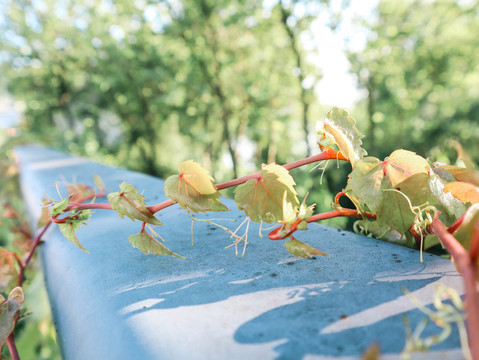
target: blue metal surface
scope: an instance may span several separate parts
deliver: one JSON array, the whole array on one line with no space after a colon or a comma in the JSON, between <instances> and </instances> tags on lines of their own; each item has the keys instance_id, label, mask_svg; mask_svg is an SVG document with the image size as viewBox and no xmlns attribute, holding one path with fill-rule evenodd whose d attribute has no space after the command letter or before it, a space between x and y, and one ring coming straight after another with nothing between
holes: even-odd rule
<instances>
[{"instance_id":1,"label":"blue metal surface","mask_svg":"<svg viewBox=\"0 0 479 360\"><path fill-rule=\"evenodd\" d=\"M406 288L430 308L435 283L441 283L454 287L462 294L462 281L448 260L427 253L421 265L417 251L312 223L309 231L298 233L298 238L332 255L309 260L298 260L287 253L282 244L258 237L258 228L252 225L245 256L236 256L233 249L224 249L232 241L224 231L206 223L194 223L195 246L191 244L191 220L185 211L175 205L156 215L165 225L156 228L169 248L186 257L186 261L170 257L147 256L129 245L127 237L138 232L142 224L118 217L113 211L97 210L88 225L78 230L78 238L91 254L84 253L66 240L56 227L48 232L41 250L45 276L59 341L64 359L356 359L373 343L379 344L385 359L397 358L404 346L405 332L402 318L407 315L413 328L425 317L404 294L401 288ZM162 180L134 172L98 164L43 148L27 146L16 149L20 165L22 189L33 219L39 215L41 200L45 193L57 198L55 183L76 182L91 184L94 173L101 176L109 191L117 191L119 183L126 181L145 193L147 205L165 200ZM459 359L461 355L457 329L451 337L422 358ZM224 199L231 211L220 216L242 221L244 217L232 201ZM425 330L425 335L439 331L433 326ZM224 223L234 229L236 224ZM96 202L107 202L106 197Z\"/></svg>"}]
</instances>

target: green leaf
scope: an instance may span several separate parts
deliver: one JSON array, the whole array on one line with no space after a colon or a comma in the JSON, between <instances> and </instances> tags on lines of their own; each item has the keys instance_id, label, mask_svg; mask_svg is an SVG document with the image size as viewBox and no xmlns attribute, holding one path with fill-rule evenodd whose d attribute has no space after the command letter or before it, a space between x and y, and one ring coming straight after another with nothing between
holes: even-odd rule
<instances>
[{"instance_id":1,"label":"green leaf","mask_svg":"<svg viewBox=\"0 0 479 360\"><path fill-rule=\"evenodd\" d=\"M337 145L339 150L351 163L353 167L357 161L368 153L361 147L362 143L361 139L365 136L355 127L356 121L345 110L335 107L327 114L325 119L317 123L316 131L320 136L319 145L329 147L333 144Z\"/></svg>"},{"instance_id":2,"label":"green leaf","mask_svg":"<svg viewBox=\"0 0 479 360\"><path fill-rule=\"evenodd\" d=\"M420 156L417 155L413 152L401 149L395 151L388 157L384 160L383 164L385 171L391 182L393 187L400 183L401 183L411 176L418 174L429 174L430 167L426 160Z\"/></svg>"},{"instance_id":3,"label":"green leaf","mask_svg":"<svg viewBox=\"0 0 479 360\"><path fill-rule=\"evenodd\" d=\"M290 238L292 239L285 242L285 246L289 253L295 256L303 258L312 258L316 255L326 256L330 257L330 255L315 248L298 240L293 237Z\"/></svg>"},{"instance_id":4,"label":"green leaf","mask_svg":"<svg viewBox=\"0 0 479 360\"><path fill-rule=\"evenodd\" d=\"M179 175L173 175L167 178L164 185L165 193L171 200L178 203L183 208L196 213L210 211L228 211L227 207L221 203L218 191L214 185L214 179L209 175L208 171L203 168L197 163L191 160L183 162L179 164Z\"/></svg>"},{"instance_id":5,"label":"green leaf","mask_svg":"<svg viewBox=\"0 0 479 360\"><path fill-rule=\"evenodd\" d=\"M377 212L382 194L384 174L382 163L379 159L372 157L366 157L359 160L349 176L348 184L354 196L362 202L367 205L368 208L373 214Z\"/></svg>"},{"instance_id":6,"label":"green leaf","mask_svg":"<svg viewBox=\"0 0 479 360\"><path fill-rule=\"evenodd\" d=\"M388 225L384 224L385 225L380 225L377 221L373 220L358 220L355 225L355 230L357 225L362 228L367 234L371 234L374 238L390 242L399 243L404 244L406 241L406 237Z\"/></svg>"},{"instance_id":7,"label":"green leaf","mask_svg":"<svg viewBox=\"0 0 479 360\"><path fill-rule=\"evenodd\" d=\"M81 244L76 236L76 232L81 226L84 222L88 220L91 215L91 210L83 210L70 215L75 218L68 217L66 223L57 224L63 235L70 241L82 250L89 253Z\"/></svg>"},{"instance_id":8,"label":"green leaf","mask_svg":"<svg viewBox=\"0 0 479 360\"><path fill-rule=\"evenodd\" d=\"M408 230L413 223L416 215L412 210L406 198L407 197L413 206L420 206L430 201L432 197L430 193L428 181L429 176L425 173L419 173L409 177L401 183L397 184L394 188L400 192L389 190L393 188L390 182L383 190L377 214L377 220L380 226L386 224L403 234Z\"/></svg>"},{"instance_id":9,"label":"green leaf","mask_svg":"<svg viewBox=\"0 0 479 360\"><path fill-rule=\"evenodd\" d=\"M21 287L15 287L10 293L7 300L0 296L0 301L4 301L0 306L0 348L4 345L8 337L13 330L15 325L15 320L17 313L24 301L24 295L23 291Z\"/></svg>"},{"instance_id":10,"label":"green leaf","mask_svg":"<svg viewBox=\"0 0 479 360\"><path fill-rule=\"evenodd\" d=\"M171 256L185 260L187 260L179 254L173 252L170 250L160 242L144 231L142 231L135 235L131 235L127 238L132 246L138 249L147 255L151 253L155 255L167 256Z\"/></svg>"},{"instance_id":11,"label":"green leaf","mask_svg":"<svg viewBox=\"0 0 479 360\"><path fill-rule=\"evenodd\" d=\"M56 202L52 207L50 211L50 215L53 216L55 216L63 213L68 206L70 202L71 196L61 201Z\"/></svg>"},{"instance_id":12,"label":"green leaf","mask_svg":"<svg viewBox=\"0 0 479 360\"><path fill-rule=\"evenodd\" d=\"M121 192L116 192L108 194L108 198L113 210L117 211L122 219L124 215L128 217L132 220L140 220L140 221L155 225L162 225L162 223L148 210L143 196L137 192L133 185L132 185L125 182L120 185Z\"/></svg>"},{"instance_id":13,"label":"green leaf","mask_svg":"<svg viewBox=\"0 0 479 360\"><path fill-rule=\"evenodd\" d=\"M279 165L273 163L263 167L258 178L249 180L235 189L235 200L239 209L244 210L245 214L255 222L259 222L263 221L267 223L278 222L283 221L283 199L291 204L294 210L299 206L299 201L294 187L295 183L293 178L285 168Z\"/></svg>"}]
</instances>

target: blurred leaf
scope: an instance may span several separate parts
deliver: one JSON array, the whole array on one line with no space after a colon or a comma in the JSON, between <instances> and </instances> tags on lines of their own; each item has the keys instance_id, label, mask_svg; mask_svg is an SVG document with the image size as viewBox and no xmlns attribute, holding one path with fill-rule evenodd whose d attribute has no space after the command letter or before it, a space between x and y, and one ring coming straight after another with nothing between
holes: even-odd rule
<instances>
[{"instance_id":1,"label":"blurred leaf","mask_svg":"<svg viewBox=\"0 0 479 360\"><path fill-rule=\"evenodd\" d=\"M0 247L0 291L3 292L7 290L11 285L13 280L17 278L18 273L15 266L16 261L12 252L8 251L6 248Z\"/></svg>"},{"instance_id":2,"label":"blurred leaf","mask_svg":"<svg viewBox=\"0 0 479 360\"><path fill-rule=\"evenodd\" d=\"M326 256L330 257L330 255L319 250L292 237L290 238L292 239L285 242L285 246L289 253L295 256L303 258L312 258L316 255Z\"/></svg>"},{"instance_id":3,"label":"blurred leaf","mask_svg":"<svg viewBox=\"0 0 479 360\"><path fill-rule=\"evenodd\" d=\"M294 188L295 183L293 178L285 168L279 165L273 163L263 167L258 178L249 180L235 189L235 200L237 205L240 210L244 210L246 215L256 222L264 221L265 223L279 222L283 220L283 202L286 201L290 203L294 209L299 206L299 202L296 191Z\"/></svg>"},{"instance_id":4,"label":"blurred leaf","mask_svg":"<svg viewBox=\"0 0 479 360\"><path fill-rule=\"evenodd\" d=\"M100 192L104 191L106 188L100 176L96 174L94 176L94 182Z\"/></svg>"},{"instance_id":5,"label":"blurred leaf","mask_svg":"<svg viewBox=\"0 0 479 360\"><path fill-rule=\"evenodd\" d=\"M134 221L135 219L144 222L155 225L162 225L162 223L148 210L143 196L137 192L133 185L123 182L120 186L121 192L116 192L108 194L108 199L114 211L117 211L121 218L125 215Z\"/></svg>"},{"instance_id":6,"label":"blurred leaf","mask_svg":"<svg viewBox=\"0 0 479 360\"><path fill-rule=\"evenodd\" d=\"M472 241L474 237L474 233L479 227L479 202L470 206L466 212L464 216L463 221L461 225L453 234L456 239L463 245L465 249L469 251Z\"/></svg>"},{"instance_id":7,"label":"blurred leaf","mask_svg":"<svg viewBox=\"0 0 479 360\"><path fill-rule=\"evenodd\" d=\"M222 204L219 198L219 193L214 184L214 179L210 176L208 172L197 163L191 160L180 163L178 167L180 174L171 176L166 179L164 187L166 196L170 197L174 202L178 202L182 208L195 212L218 211L228 211L228 208Z\"/></svg>"},{"instance_id":8,"label":"blurred leaf","mask_svg":"<svg viewBox=\"0 0 479 360\"><path fill-rule=\"evenodd\" d=\"M372 344L366 351L363 355L362 354L361 360L380 360L380 346L377 344Z\"/></svg>"},{"instance_id":9,"label":"blurred leaf","mask_svg":"<svg viewBox=\"0 0 479 360\"><path fill-rule=\"evenodd\" d=\"M470 202L472 204L479 203L479 187L476 186L469 183L463 182L449 182L444 187L444 193L450 193L456 198L460 200L464 203Z\"/></svg>"},{"instance_id":10,"label":"blurred leaf","mask_svg":"<svg viewBox=\"0 0 479 360\"><path fill-rule=\"evenodd\" d=\"M458 141L454 140L449 140L449 142L455 149L457 153L459 159L463 161L467 169L474 169L475 167L474 163L471 158L471 157L468 153ZM460 180L463 181L465 180Z\"/></svg>"},{"instance_id":11,"label":"blurred leaf","mask_svg":"<svg viewBox=\"0 0 479 360\"><path fill-rule=\"evenodd\" d=\"M179 258L185 260L187 259L178 254L173 252L170 250L160 242L144 231L142 231L137 234L129 236L128 239L131 245L147 255L151 253L155 255L167 256L171 256Z\"/></svg>"},{"instance_id":12,"label":"blurred leaf","mask_svg":"<svg viewBox=\"0 0 479 360\"><path fill-rule=\"evenodd\" d=\"M469 183L479 187L479 173L471 169L450 165L442 165L433 169L438 172L440 176L446 178L446 174L443 172L446 171L457 181Z\"/></svg>"},{"instance_id":13,"label":"blurred leaf","mask_svg":"<svg viewBox=\"0 0 479 360\"><path fill-rule=\"evenodd\" d=\"M318 122L316 129L317 132L320 136L319 145L329 147L333 144L337 145L340 151L351 163L353 167L357 161L368 153L361 147L362 143L361 139L365 136L355 127L356 121L345 110L335 107L326 115L324 120Z\"/></svg>"},{"instance_id":14,"label":"blurred leaf","mask_svg":"<svg viewBox=\"0 0 479 360\"><path fill-rule=\"evenodd\" d=\"M0 297L0 301L4 301L0 306L0 348L4 345L9 335L13 330L15 325L15 321L17 313L24 301L24 296L23 291L21 287L15 287L10 293L6 301Z\"/></svg>"}]
</instances>

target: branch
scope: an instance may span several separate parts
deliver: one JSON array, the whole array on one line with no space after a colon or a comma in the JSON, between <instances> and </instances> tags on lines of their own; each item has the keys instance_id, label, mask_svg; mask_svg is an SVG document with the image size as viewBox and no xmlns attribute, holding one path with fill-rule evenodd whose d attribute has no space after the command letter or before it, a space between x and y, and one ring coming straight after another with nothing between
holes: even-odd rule
<instances>
[{"instance_id":1,"label":"branch","mask_svg":"<svg viewBox=\"0 0 479 360\"><path fill-rule=\"evenodd\" d=\"M436 216L430 226L431 231L438 237L442 244L450 254L458 270L463 277L465 289L465 310L466 310L469 344L473 359L479 359L479 342L476 340L479 339L479 298L476 283L476 267L470 255L448 230L444 224ZM474 239L478 238L474 235Z\"/></svg>"},{"instance_id":2,"label":"branch","mask_svg":"<svg viewBox=\"0 0 479 360\"><path fill-rule=\"evenodd\" d=\"M12 360L20 360L20 359L16 346L14 338L13 330L8 337L6 343L11 356Z\"/></svg>"}]
</instances>

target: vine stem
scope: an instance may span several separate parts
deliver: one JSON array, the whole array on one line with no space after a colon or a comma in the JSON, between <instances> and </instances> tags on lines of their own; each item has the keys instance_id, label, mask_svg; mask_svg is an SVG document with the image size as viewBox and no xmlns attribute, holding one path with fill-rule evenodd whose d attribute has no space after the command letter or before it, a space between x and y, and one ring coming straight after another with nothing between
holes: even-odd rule
<instances>
[{"instance_id":1,"label":"vine stem","mask_svg":"<svg viewBox=\"0 0 479 360\"><path fill-rule=\"evenodd\" d=\"M325 148L323 152L306 158L302 159L283 165L285 169L289 170L320 161L327 160L335 159L348 161L348 159L338 152L330 148ZM261 171L259 171L252 174L218 184L215 186L217 190L221 190L235 186L241 185L249 180L258 179L260 175ZM165 202L154 205L148 207L148 210L153 214L161 210L174 204L174 202L170 200L163 201Z\"/></svg>"},{"instance_id":2,"label":"vine stem","mask_svg":"<svg viewBox=\"0 0 479 360\"><path fill-rule=\"evenodd\" d=\"M306 221L309 223L333 218L338 217L356 217L360 218L364 216L363 215L355 209L342 208L342 209L332 211L314 215ZM369 212L367 212L364 214L367 218L372 219L376 219L376 215Z\"/></svg>"},{"instance_id":3,"label":"vine stem","mask_svg":"<svg viewBox=\"0 0 479 360\"><path fill-rule=\"evenodd\" d=\"M16 346L14 338L13 331L12 332L8 337L6 343L9 351L12 358L12 360L20 360L20 358Z\"/></svg>"},{"instance_id":4,"label":"vine stem","mask_svg":"<svg viewBox=\"0 0 479 360\"><path fill-rule=\"evenodd\" d=\"M36 249L40 243L41 239L45 233L48 229L52 222L50 220L41 230L38 234L34 239L32 246L24 261L23 262L22 266L20 266L20 270L18 276L18 283L17 281L18 286L22 286L23 283L25 279L25 269L31 260Z\"/></svg>"},{"instance_id":5,"label":"vine stem","mask_svg":"<svg viewBox=\"0 0 479 360\"><path fill-rule=\"evenodd\" d=\"M448 230L444 224L436 216L430 226L431 231L435 234L452 257L457 268L463 278L465 290L465 310L466 310L469 344L473 360L479 360L479 342L476 340L479 339L479 297L476 282L477 269L470 254L466 250Z\"/></svg>"}]
</instances>

